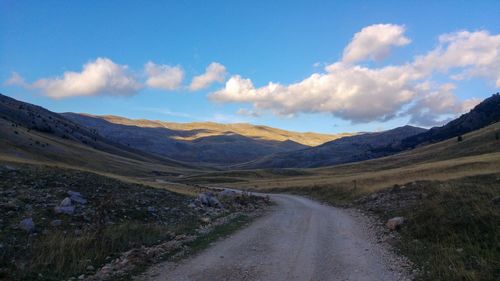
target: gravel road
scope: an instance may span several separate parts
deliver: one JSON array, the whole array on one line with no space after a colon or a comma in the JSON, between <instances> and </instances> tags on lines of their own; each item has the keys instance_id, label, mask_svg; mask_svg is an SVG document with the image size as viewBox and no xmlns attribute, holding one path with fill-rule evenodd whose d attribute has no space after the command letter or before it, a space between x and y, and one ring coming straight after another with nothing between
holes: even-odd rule
<instances>
[{"instance_id":1,"label":"gravel road","mask_svg":"<svg viewBox=\"0 0 500 281\"><path fill-rule=\"evenodd\" d=\"M140 276L137 280L212 281L247 280L292 281L363 280L371 281L376 280L407 280L403 273L397 271L399 258L376 242L377 238L363 217L355 214L351 211L327 206L302 197L289 195L272 195L271 197L277 204L271 212L233 235L216 243L196 256L177 263L168 262L156 265Z\"/></svg>"}]
</instances>

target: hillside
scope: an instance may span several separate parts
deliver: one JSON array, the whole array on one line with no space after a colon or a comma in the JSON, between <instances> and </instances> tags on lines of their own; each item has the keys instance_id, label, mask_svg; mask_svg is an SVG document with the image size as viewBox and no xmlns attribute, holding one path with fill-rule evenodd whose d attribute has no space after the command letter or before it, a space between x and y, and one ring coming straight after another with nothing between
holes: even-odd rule
<instances>
[{"instance_id":1,"label":"hillside","mask_svg":"<svg viewBox=\"0 0 500 281\"><path fill-rule=\"evenodd\" d=\"M209 172L181 179L186 182L210 183L219 186L230 182L232 187L240 188L286 190L298 190L329 189L352 190L356 186L356 192L364 193L416 180L443 180L454 179L474 175L500 173L500 121L484 128L463 135L463 141L460 142L455 138L386 157L359 162L312 169L269 169L214 172Z\"/></svg>"},{"instance_id":2,"label":"hillside","mask_svg":"<svg viewBox=\"0 0 500 281\"><path fill-rule=\"evenodd\" d=\"M311 145L317 145L346 135L347 134L331 135L308 133L297 133L264 126L258 126L247 124L221 124L210 122L188 123L178 123L144 120L135 120L114 116L95 116L71 113L64 113L65 117L75 122L96 130L99 134L120 144L136 148L146 152L155 154L186 162L205 163L223 165L247 162L266 155L305 148Z\"/></svg>"},{"instance_id":3,"label":"hillside","mask_svg":"<svg viewBox=\"0 0 500 281\"><path fill-rule=\"evenodd\" d=\"M110 173L126 175L151 175L155 173L166 174L179 174L186 170L194 169L194 167L165 158L138 151L111 141L100 135L96 131L77 124L56 113L51 112L41 107L15 100L0 94L0 160L7 161L45 164L72 167L105 173Z\"/></svg>"},{"instance_id":4,"label":"hillside","mask_svg":"<svg viewBox=\"0 0 500 281\"><path fill-rule=\"evenodd\" d=\"M498 93L486 99L476 106L471 111L448 123L440 127L435 127L423 133L408 137L401 142L401 149L410 149L419 146L437 142L451 138L482 128L486 126L500 121L500 94Z\"/></svg>"},{"instance_id":5,"label":"hillside","mask_svg":"<svg viewBox=\"0 0 500 281\"><path fill-rule=\"evenodd\" d=\"M368 133L347 137L335 140L316 147L299 150L290 152L280 153L264 157L252 162L237 166L240 169L265 168L306 168L328 166L345 163L361 161L389 155L394 153L391 147L398 146L400 141L405 138L425 131L425 129L409 126L406 126L382 132Z\"/></svg>"}]
</instances>

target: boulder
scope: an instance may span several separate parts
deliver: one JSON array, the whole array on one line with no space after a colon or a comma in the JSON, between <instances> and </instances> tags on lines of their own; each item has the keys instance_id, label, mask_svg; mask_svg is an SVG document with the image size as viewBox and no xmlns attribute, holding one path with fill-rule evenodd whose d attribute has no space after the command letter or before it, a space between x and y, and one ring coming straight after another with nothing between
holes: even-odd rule
<instances>
[{"instance_id":1,"label":"boulder","mask_svg":"<svg viewBox=\"0 0 500 281\"><path fill-rule=\"evenodd\" d=\"M221 204L219 200L214 196L210 197L209 198L209 206L212 207L221 207Z\"/></svg>"},{"instance_id":2,"label":"boulder","mask_svg":"<svg viewBox=\"0 0 500 281\"><path fill-rule=\"evenodd\" d=\"M87 200L82 196L80 192L70 191L68 191L68 195L69 195L71 200L77 203L82 204L86 204L87 202Z\"/></svg>"},{"instance_id":3,"label":"boulder","mask_svg":"<svg viewBox=\"0 0 500 281\"><path fill-rule=\"evenodd\" d=\"M64 198L61 202L59 206L64 207L71 206L72 202L72 201L69 197L65 197L67 198Z\"/></svg>"},{"instance_id":4,"label":"boulder","mask_svg":"<svg viewBox=\"0 0 500 281\"><path fill-rule=\"evenodd\" d=\"M389 219L386 224L387 227L391 230L395 230L401 226L405 221L406 220L402 217L396 217Z\"/></svg>"},{"instance_id":5,"label":"boulder","mask_svg":"<svg viewBox=\"0 0 500 281\"><path fill-rule=\"evenodd\" d=\"M33 218L24 218L19 224L19 228L27 232L27 233L31 233L34 232L35 228L35 225L32 219Z\"/></svg>"},{"instance_id":6,"label":"boulder","mask_svg":"<svg viewBox=\"0 0 500 281\"><path fill-rule=\"evenodd\" d=\"M219 193L219 197L224 199L225 198L233 198L237 196L237 192L236 192L233 190L225 189Z\"/></svg>"},{"instance_id":7,"label":"boulder","mask_svg":"<svg viewBox=\"0 0 500 281\"><path fill-rule=\"evenodd\" d=\"M75 208L74 206L58 206L54 208L54 211L59 214L60 213L71 215L74 214Z\"/></svg>"},{"instance_id":8,"label":"boulder","mask_svg":"<svg viewBox=\"0 0 500 281\"><path fill-rule=\"evenodd\" d=\"M212 194L207 192L203 192L203 193L198 194L198 200L204 205L209 205L209 197L210 197L214 196Z\"/></svg>"},{"instance_id":9,"label":"boulder","mask_svg":"<svg viewBox=\"0 0 500 281\"><path fill-rule=\"evenodd\" d=\"M215 197L213 193L209 192L203 192L198 195L198 199L201 203L202 204L209 207L220 207L222 206L219 200Z\"/></svg>"}]
</instances>

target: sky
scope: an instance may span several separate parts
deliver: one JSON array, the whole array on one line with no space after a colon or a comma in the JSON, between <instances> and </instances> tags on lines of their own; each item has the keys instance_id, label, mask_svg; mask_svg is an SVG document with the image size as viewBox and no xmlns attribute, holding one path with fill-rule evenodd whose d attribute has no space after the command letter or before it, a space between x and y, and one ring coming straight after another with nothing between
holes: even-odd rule
<instances>
[{"instance_id":1,"label":"sky","mask_svg":"<svg viewBox=\"0 0 500 281\"><path fill-rule=\"evenodd\" d=\"M500 1L289 1L123 1L28 1L0 0L0 93L59 112L77 112L179 122L211 121L228 123L241 122L265 125L294 131L332 133L384 130L408 124L424 127L439 125L466 112L483 99L500 90Z\"/></svg>"}]
</instances>

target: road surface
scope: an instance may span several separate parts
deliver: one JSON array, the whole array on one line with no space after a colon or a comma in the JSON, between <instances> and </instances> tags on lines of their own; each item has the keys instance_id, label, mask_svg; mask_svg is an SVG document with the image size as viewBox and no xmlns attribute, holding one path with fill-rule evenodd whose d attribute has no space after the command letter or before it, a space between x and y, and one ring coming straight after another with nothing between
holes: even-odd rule
<instances>
[{"instance_id":1,"label":"road surface","mask_svg":"<svg viewBox=\"0 0 500 281\"><path fill-rule=\"evenodd\" d=\"M184 281L234 281L239 280L282 281L323 281L334 280L379 281L406 280L401 274L390 269L395 267L390 261L399 259L378 244L373 234L359 216L355 216L349 211L324 205L302 197L289 195L272 195L271 197L277 204L270 213L258 219L250 225L227 238L217 242L212 246L199 254L178 263L169 262L156 265L139 277L139 280Z\"/></svg>"}]
</instances>

